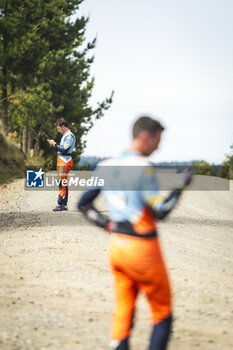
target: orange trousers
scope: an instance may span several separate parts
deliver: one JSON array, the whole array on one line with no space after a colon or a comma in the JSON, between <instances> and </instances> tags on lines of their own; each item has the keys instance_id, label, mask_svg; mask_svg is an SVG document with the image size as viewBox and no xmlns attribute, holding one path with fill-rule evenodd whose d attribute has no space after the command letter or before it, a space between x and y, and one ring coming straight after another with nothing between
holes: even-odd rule
<instances>
[{"instance_id":1,"label":"orange trousers","mask_svg":"<svg viewBox=\"0 0 233 350\"><path fill-rule=\"evenodd\" d=\"M110 249L110 261L115 281L116 307L111 330L111 339L119 341L129 336L132 325L136 300L139 291L144 293L150 305L152 325L154 325L166 318L171 314L171 292L168 277L159 244L158 238L146 239L128 236L121 234L113 234Z\"/></svg>"},{"instance_id":2,"label":"orange trousers","mask_svg":"<svg viewBox=\"0 0 233 350\"><path fill-rule=\"evenodd\" d=\"M72 157L66 164L59 156L57 159L57 170L58 178L61 180L59 188L59 196L58 203L60 199L61 202L63 201L67 203L68 191L68 187L65 183L66 181L63 182L63 180L67 180L68 174L71 169L72 169L73 164Z\"/></svg>"}]
</instances>

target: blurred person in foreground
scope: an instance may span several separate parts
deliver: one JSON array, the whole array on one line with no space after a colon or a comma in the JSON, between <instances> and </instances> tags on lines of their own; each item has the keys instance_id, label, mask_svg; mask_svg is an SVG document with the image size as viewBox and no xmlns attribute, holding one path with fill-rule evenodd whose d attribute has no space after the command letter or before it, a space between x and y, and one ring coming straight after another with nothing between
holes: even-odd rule
<instances>
[{"instance_id":1,"label":"blurred person in foreground","mask_svg":"<svg viewBox=\"0 0 233 350\"><path fill-rule=\"evenodd\" d=\"M130 148L117 157L104 161L102 165L109 166L110 172L111 182L115 180L122 185L123 190L117 190L94 188L84 193L78 203L78 208L88 220L112 233L110 248L110 262L115 281L116 307L111 329L111 348L117 350L129 350L129 338L132 327L136 301L139 291L143 292L149 302L151 313L152 329L149 350L166 350L172 323L172 310L170 285L159 242L157 230L157 221L165 218L174 207L178 200L183 190L191 181L191 173L183 174L180 186L172 191L166 196L162 196L159 191L154 167L147 158L158 148L164 127L157 121L147 116L143 116L136 121L133 127L133 138ZM101 191L105 198L109 213L109 217L101 214L92 203ZM124 171L115 171L114 165L121 166L135 166L140 170L135 170L134 176L127 177ZM132 189L132 182L136 184L135 189Z\"/></svg>"},{"instance_id":2,"label":"blurred person in foreground","mask_svg":"<svg viewBox=\"0 0 233 350\"><path fill-rule=\"evenodd\" d=\"M63 119L58 119L55 124L58 132L62 134L62 137L59 145L52 139L48 139L49 144L56 149L57 153L57 172L59 180L59 186L58 205L52 211L59 211L68 210L67 201L68 203L68 192L67 179L69 171L72 169L73 163L72 157L72 153L75 149L75 145L76 139L74 135L70 130L67 122Z\"/></svg>"}]
</instances>

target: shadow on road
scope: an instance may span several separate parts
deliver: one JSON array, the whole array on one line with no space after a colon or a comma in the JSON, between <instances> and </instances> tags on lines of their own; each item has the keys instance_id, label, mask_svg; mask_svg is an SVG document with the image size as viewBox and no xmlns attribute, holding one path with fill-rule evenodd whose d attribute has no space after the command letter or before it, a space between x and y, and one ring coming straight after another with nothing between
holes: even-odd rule
<instances>
[{"instance_id":1,"label":"shadow on road","mask_svg":"<svg viewBox=\"0 0 233 350\"><path fill-rule=\"evenodd\" d=\"M12 229L16 229L26 227L36 227L57 226L86 226L91 224L86 221L82 214L76 211L70 211L66 212L20 212L0 213L0 231ZM184 217L178 216L176 217L170 217L164 221L164 223L174 225L172 224L193 225L222 226L233 228L233 220L213 219L200 219L192 217ZM101 212L106 214L106 211Z\"/></svg>"},{"instance_id":2,"label":"shadow on road","mask_svg":"<svg viewBox=\"0 0 233 350\"><path fill-rule=\"evenodd\" d=\"M86 225L87 223L81 213L69 211L70 212L30 212L20 212L0 213L0 231L6 230L14 228L33 227L38 226L36 227L55 226L69 226L82 225Z\"/></svg>"}]
</instances>

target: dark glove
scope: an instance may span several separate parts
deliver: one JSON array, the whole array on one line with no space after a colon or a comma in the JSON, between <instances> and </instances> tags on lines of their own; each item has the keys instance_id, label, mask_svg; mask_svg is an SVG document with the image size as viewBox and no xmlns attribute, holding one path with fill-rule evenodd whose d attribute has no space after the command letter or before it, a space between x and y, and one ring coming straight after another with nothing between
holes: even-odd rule
<instances>
[{"instance_id":1,"label":"dark glove","mask_svg":"<svg viewBox=\"0 0 233 350\"><path fill-rule=\"evenodd\" d=\"M178 181L178 187L181 191L182 190L192 182L192 175L191 170L190 172L187 168L181 175Z\"/></svg>"},{"instance_id":2,"label":"dark glove","mask_svg":"<svg viewBox=\"0 0 233 350\"><path fill-rule=\"evenodd\" d=\"M92 222L98 226L104 228L108 225L109 219L107 216L102 214L92 206L91 206L84 214L88 220Z\"/></svg>"},{"instance_id":3,"label":"dark glove","mask_svg":"<svg viewBox=\"0 0 233 350\"><path fill-rule=\"evenodd\" d=\"M109 220L107 223L107 225L103 228L108 232L112 232L113 228L115 227L115 223L113 221Z\"/></svg>"}]
</instances>

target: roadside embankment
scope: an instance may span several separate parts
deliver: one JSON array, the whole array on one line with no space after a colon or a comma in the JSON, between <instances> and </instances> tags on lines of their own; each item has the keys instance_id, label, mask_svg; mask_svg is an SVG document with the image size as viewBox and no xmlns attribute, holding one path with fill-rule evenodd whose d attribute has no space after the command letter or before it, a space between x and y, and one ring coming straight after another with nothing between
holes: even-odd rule
<instances>
[{"instance_id":1,"label":"roadside embankment","mask_svg":"<svg viewBox=\"0 0 233 350\"><path fill-rule=\"evenodd\" d=\"M25 162L26 158L22 151L15 145L11 142L7 140L4 136L0 134L0 185L8 182L12 180L13 179L23 177L25 174Z\"/></svg>"}]
</instances>

